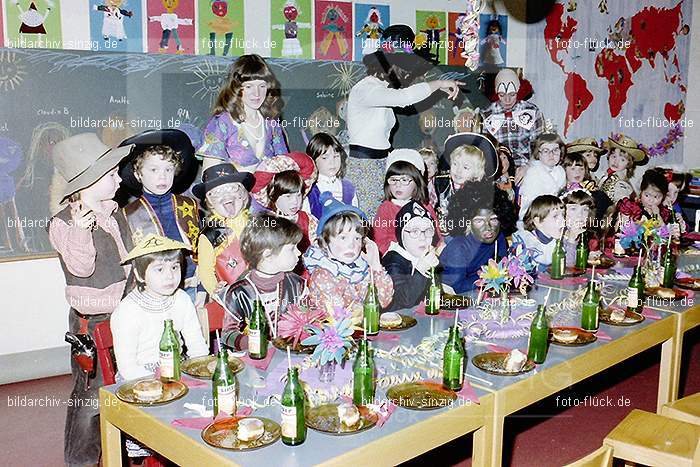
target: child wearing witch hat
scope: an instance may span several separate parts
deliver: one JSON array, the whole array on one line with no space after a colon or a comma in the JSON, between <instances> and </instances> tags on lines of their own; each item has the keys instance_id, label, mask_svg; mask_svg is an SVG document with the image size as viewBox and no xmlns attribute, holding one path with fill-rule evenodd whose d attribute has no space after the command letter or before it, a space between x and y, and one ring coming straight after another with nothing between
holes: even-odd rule
<instances>
[{"instance_id":1,"label":"child wearing witch hat","mask_svg":"<svg viewBox=\"0 0 700 467\"><path fill-rule=\"evenodd\" d=\"M197 166L193 147L188 136L184 132L174 129L149 130L127 139L122 144L136 144L133 154L119 170L124 184L138 198L124 207L123 211L128 222L133 242L137 243L150 233L161 235L186 244L192 250L192 255L187 257L184 275L184 288L197 307L203 306L205 297L204 291L197 292L198 279L195 273L196 248L199 235L199 215L197 202L192 198L178 194L188 188L196 175Z\"/></svg>"},{"instance_id":2,"label":"child wearing witch hat","mask_svg":"<svg viewBox=\"0 0 700 467\"><path fill-rule=\"evenodd\" d=\"M92 336L97 324L107 321L124 294L130 267L120 265L131 244L125 218L113 199L120 183L116 165L133 150L133 145L112 149L101 142L95 133L83 133L68 138L56 144L53 153L56 170L67 183L62 196L63 201L68 200L68 204L50 220L48 231L51 244L57 251L66 282L66 298L70 306L69 317L69 333ZM70 362L75 386L71 393L65 427L64 456L66 465L98 464L101 452L99 412L97 390L103 385L102 374L98 361L94 358L91 369L83 368L75 361Z\"/></svg>"}]
</instances>

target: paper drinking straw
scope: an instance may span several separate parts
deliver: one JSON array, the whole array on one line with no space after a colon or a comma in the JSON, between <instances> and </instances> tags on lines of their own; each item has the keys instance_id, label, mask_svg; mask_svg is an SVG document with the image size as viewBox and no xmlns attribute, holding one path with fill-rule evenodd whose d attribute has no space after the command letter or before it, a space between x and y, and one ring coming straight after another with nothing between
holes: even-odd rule
<instances>
[{"instance_id":1,"label":"paper drinking straw","mask_svg":"<svg viewBox=\"0 0 700 467\"><path fill-rule=\"evenodd\" d=\"M363 326L364 340L367 340L367 317L363 318Z\"/></svg>"},{"instance_id":2,"label":"paper drinking straw","mask_svg":"<svg viewBox=\"0 0 700 467\"><path fill-rule=\"evenodd\" d=\"M550 287L549 290L545 298L543 306L544 305L546 307L552 290Z\"/></svg>"},{"instance_id":3,"label":"paper drinking straw","mask_svg":"<svg viewBox=\"0 0 700 467\"><path fill-rule=\"evenodd\" d=\"M497 255L497 251L498 245L497 241L495 242L494 243L494 261L498 261Z\"/></svg>"},{"instance_id":4,"label":"paper drinking straw","mask_svg":"<svg viewBox=\"0 0 700 467\"><path fill-rule=\"evenodd\" d=\"M457 329L458 323L459 310L457 309L455 309L455 318L454 325L455 329Z\"/></svg>"},{"instance_id":5,"label":"paper drinking straw","mask_svg":"<svg viewBox=\"0 0 700 467\"><path fill-rule=\"evenodd\" d=\"M291 361L291 356L290 347L289 345L286 347L287 353L288 367L291 371L292 366Z\"/></svg>"},{"instance_id":6,"label":"paper drinking straw","mask_svg":"<svg viewBox=\"0 0 700 467\"><path fill-rule=\"evenodd\" d=\"M595 281L594 280L595 270L595 265L596 264L592 265L591 282Z\"/></svg>"},{"instance_id":7,"label":"paper drinking straw","mask_svg":"<svg viewBox=\"0 0 700 467\"><path fill-rule=\"evenodd\" d=\"M638 257L637 268L639 268L641 264L642 250L642 248L640 248Z\"/></svg>"},{"instance_id":8,"label":"paper drinking straw","mask_svg":"<svg viewBox=\"0 0 700 467\"><path fill-rule=\"evenodd\" d=\"M222 348L220 333L220 330L217 329L216 332L216 336L218 347L218 351L221 352Z\"/></svg>"}]
</instances>

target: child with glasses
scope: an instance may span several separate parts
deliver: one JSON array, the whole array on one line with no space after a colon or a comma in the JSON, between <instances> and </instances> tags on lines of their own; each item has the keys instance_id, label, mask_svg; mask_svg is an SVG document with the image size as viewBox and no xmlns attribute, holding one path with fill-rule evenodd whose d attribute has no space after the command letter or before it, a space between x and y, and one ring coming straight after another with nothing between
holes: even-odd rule
<instances>
[{"instance_id":1,"label":"child with glasses","mask_svg":"<svg viewBox=\"0 0 700 467\"><path fill-rule=\"evenodd\" d=\"M390 244L389 249L380 262L386 269L394 284L394 294L392 302L384 311L393 311L406 308L411 308L419 304L424 297L429 284L431 269L437 266L439 262L434 247L437 241L437 237L433 219L428 212L426 208L416 201L410 201L399 210L396 219L396 233L397 241Z\"/></svg>"},{"instance_id":2,"label":"child with glasses","mask_svg":"<svg viewBox=\"0 0 700 467\"><path fill-rule=\"evenodd\" d=\"M476 289L474 283L482 266L488 263L489 259L497 259L506 255L508 246L501 228L500 216L508 216L512 209L506 193L487 182L472 182L466 184L456 192L453 198L447 224L450 228L449 233L451 240L442 252L439 259L442 267L442 283L453 290L445 289L449 292L460 294Z\"/></svg>"},{"instance_id":3,"label":"child with glasses","mask_svg":"<svg viewBox=\"0 0 700 467\"><path fill-rule=\"evenodd\" d=\"M539 136L535 141L532 152L533 159L528 163L528 167L520 187L520 204L519 219L522 220L533 200L539 196L548 194L557 195L564 187L566 183L566 173L560 162L565 154L565 144L557 134L551 133L546 133Z\"/></svg>"},{"instance_id":4,"label":"child with glasses","mask_svg":"<svg viewBox=\"0 0 700 467\"><path fill-rule=\"evenodd\" d=\"M409 149L399 149L392 151L388 157L384 183L384 200L378 208L373 224L374 239L382 255L387 252L391 243L397 241L396 230L396 216L402 207L411 201L415 201L424 206L433 219L436 230L438 229L437 216L435 212L428 202L428 195L425 171L425 164L422 157L417 151ZM438 233L438 244L443 242Z\"/></svg>"}]
</instances>

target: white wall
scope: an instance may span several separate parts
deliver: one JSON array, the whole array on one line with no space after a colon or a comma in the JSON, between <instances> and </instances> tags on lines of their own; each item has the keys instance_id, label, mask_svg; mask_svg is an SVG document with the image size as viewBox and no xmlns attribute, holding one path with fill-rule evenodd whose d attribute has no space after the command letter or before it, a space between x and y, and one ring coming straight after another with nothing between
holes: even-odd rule
<instances>
[{"instance_id":1,"label":"white wall","mask_svg":"<svg viewBox=\"0 0 700 467\"><path fill-rule=\"evenodd\" d=\"M686 118L694 122L695 128L700 125L700 30L697 29L700 25L700 4L693 4L691 28L691 34L688 77L687 81L688 85L686 101ZM685 136L683 157L685 166L689 168L700 168L700 153L698 149L700 146L700 131L686 131Z\"/></svg>"}]
</instances>

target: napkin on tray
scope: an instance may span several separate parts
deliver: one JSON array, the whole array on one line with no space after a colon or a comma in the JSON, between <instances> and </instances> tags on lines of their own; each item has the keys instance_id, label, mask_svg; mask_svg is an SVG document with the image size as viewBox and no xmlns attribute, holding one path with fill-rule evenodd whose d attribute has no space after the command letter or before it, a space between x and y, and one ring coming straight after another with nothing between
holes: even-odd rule
<instances>
[{"instance_id":1,"label":"napkin on tray","mask_svg":"<svg viewBox=\"0 0 700 467\"><path fill-rule=\"evenodd\" d=\"M267 369L271 361L276 350L276 348L269 344L266 358L260 360L256 360L249 357L249 355L242 356L241 358L245 363L247 365L254 367L263 371Z\"/></svg>"}]
</instances>

